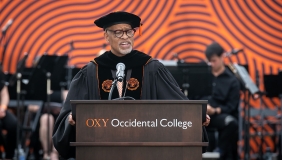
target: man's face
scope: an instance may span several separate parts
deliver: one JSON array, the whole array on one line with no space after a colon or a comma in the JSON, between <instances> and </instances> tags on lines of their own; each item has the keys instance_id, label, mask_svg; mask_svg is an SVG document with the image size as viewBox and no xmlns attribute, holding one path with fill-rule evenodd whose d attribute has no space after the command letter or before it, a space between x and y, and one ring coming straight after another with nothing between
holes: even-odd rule
<instances>
[{"instance_id":1,"label":"man's face","mask_svg":"<svg viewBox=\"0 0 282 160\"><path fill-rule=\"evenodd\" d=\"M128 24L117 24L107 28L104 35L107 42L109 42L110 46L111 46L111 50L115 55L120 57L125 55L131 52L134 44L134 37L135 36L129 37L127 34L132 35L132 34L128 34L133 33L134 36L134 33L133 31L131 33L131 31L132 29L130 25ZM122 34L122 36L118 38L117 35L121 35ZM124 32L122 33L122 31L127 31L129 32Z\"/></svg>"},{"instance_id":2,"label":"man's face","mask_svg":"<svg viewBox=\"0 0 282 160\"><path fill-rule=\"evenodd\" d=\"M224 64L223 61L223 54L220 56L214 55L213 54L209 60L209 62L211 66L213 72L215 72L219 71Z\"/></svg>"}]
</instances>

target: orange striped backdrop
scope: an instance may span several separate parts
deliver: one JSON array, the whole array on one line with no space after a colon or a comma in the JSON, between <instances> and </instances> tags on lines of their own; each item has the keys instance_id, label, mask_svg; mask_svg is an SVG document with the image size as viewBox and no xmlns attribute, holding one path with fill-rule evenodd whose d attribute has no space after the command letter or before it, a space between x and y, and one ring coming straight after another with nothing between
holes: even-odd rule
<instances>
[{"instance_id":1,"label":"orange striped backdrop","mask_svg":"<svg viewBox=\"0 0 282 160\"><path fill-rule=\"evenodd\" d=\"M140 16L143 24L143 36L135 35L135 48L148 54L156 58L169 60L173 58L173 54L177 53L188 62L197 62L205 58L204 53L205 47L213 41L219 42L227 51L233 48L244 48L244 52L230 58L226 58L226 63L233 62L244 64L248 64L251 77L255 78L255 71L259 69L261 81L263 83L263 74L277 74L279 69L282 69L282 0L170 0L56 0L1 0L0 9L1 10L0 21L1 28L6 24L8 20L13 19L13 23L4 37L1 32L0 34L2 45L0 49L1 54L6 43L6 50L3 63L4 70L14 74L16 68L16 64L26 51L29 55L27 62L27 66L31 66L32 62L36 55L40 55L44 53L61 55L64 54L69 54L70 58L70 64L80 67L94 58L105 42L102 30L94 25L93 21L99 17L113 11L128 11ZM273 108L279 104L278 99L271 99L263 98L263 105ZM254 139L251 143L253 152L257 151L257 141ZM251 103L253 107L259 107L259 101L252 100ZM265 145L270 146L274 149L274 144L269 139ZM73 41L74 50L70 53L70 41ZM259 89L264 89L262 83ZM0 55L1 60L4 55Z\"/></svg>"}]
</instances>

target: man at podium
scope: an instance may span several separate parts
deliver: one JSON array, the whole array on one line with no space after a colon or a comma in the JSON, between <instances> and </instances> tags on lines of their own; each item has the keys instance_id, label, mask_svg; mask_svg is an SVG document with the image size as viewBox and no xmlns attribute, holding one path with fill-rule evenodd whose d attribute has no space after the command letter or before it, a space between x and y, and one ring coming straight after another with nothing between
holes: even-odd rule
<instances>
[{"instance_id":1,"label":"man at podium","mask_svg":"<svg viewBox=\"0 0 282 160\"><path fill-rule=\"evenodd\" d=\"M110 13L94 21L95 25L103 29L105 39L110 46L111 49L95 59L82 68L72 81L70 87L65 103L57 119L54 127L53 138L54 145L61 157L66 158L75 157L75 148L70 146L69 142L75 142L75 122L72 118L70 100L107 100L111 91L111 87L114 80L119 77L119 72L121 73L122 79L117 82L117 87L112 90L112 99L123 97L130 97L137 100L155 100L159 99L166 100L183 100L187 99L180 89L177 83L167 69L159 61L155 60L150 56L137 50L133 50L134 40L134 34L139 26L139 33L141 36L141 26L142 26L140 17L130 13L119 11ZM207 117L207 122L202 125L209 125L209 117ZM119 66L116 64L122 64Z\"/></svg>"}]
</instances>

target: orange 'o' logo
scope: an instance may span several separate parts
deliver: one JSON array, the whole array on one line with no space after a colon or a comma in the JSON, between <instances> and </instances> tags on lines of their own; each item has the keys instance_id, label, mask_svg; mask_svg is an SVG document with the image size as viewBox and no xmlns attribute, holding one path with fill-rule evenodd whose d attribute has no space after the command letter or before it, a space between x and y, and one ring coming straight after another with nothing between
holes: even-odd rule
<instances>
[{"instance_id":1,"label":"orange 'o' logo","mask_svg":"<svg viewBox=\"0 0 282 160\"><path fill-rule=\"evenodd\" d=\"M106 79L108 80L105 80L102 84L102 89L106 92L110 92L111 87L112 83L112 80Z\"/></svg>"},{"instance_id":2,"label":"orange 'o' logo","mask_svg":"<svg viewBox=\"0 0 282 160\"><path fill-rule=\"evenodd\" d=\"M127 88L132 91L137 89L139 86L139 81L138 80L134 78L130 78L128 82L128 87Z\"/></svg>"}]
</instances>

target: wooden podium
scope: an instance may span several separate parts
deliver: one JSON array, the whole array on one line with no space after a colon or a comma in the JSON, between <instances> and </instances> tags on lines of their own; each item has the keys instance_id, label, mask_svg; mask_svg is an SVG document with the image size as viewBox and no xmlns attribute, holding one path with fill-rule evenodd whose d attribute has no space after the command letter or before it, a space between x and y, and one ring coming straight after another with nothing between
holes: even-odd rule
<instances>
[{"instance_id":1,"label":"wooden podium","mask_svg":"<svg viewBox=\"0 0 282 160\"><path fill-rule=\"evenodd\" d=\"M198 160L202 159L202 146L208 146L208 142L202 142L202 107L207 105L207 101L190 101L186 100L178 101L137 100L133 101L129 100L106 101L96 100L72 100L71 100L73 115L76 119L76 141L69 144L76 147L76 160L173 160Z\"/></svg>"}]
</instances>

